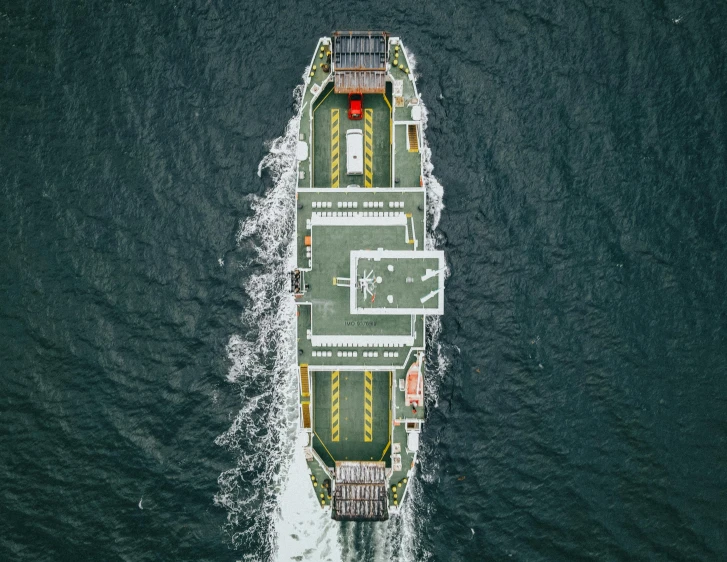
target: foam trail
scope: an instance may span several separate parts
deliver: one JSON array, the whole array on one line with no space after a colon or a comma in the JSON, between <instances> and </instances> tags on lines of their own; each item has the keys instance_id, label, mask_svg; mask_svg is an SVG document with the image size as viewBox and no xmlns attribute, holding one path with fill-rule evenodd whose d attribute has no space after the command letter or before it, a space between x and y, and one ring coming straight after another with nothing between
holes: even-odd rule
<instances>
[{"instance_id":1,"label":"foam trail","mask_svg":"<svg viewBox=\"0 0 727 562\"><path fill-rule=\"evenodd\" d=\"M222 473L218 479L219 489L214 502L227 510L226 530L233 546L244 552L243 560L395 560L405 562L431 559L418 540L429 511L421 499L421 487L417 478L432 479L437 467L426 465L432 445L425 444L419 455L425 470L412 481L401 515L381 524L336 523L315 507L315 498L307 478L307 469L299 440L295 365L295 304L288 291L287 273L293 266L295 178L295 157L303 90L302 86L295 89L296 115L288 124L284 135L271 142L268 153L259 164L258 175L268 173L275 184L265 197L251 197L252 217L242 224L238 236L239 243L253 250L261 267L247 278L244 285L249 301L241 317L247 337L233 335L226 349L231 364L227 379L239 388L242 406L230 428L216 439L216 443L234 452L237 458L236 466ZM443 188L432 174L431 153L425 138L427 111L423 106L422 138L428 221L425 247L430 250L441 244L435 231L443 208ZM439 317L428 317L427 322L427 407L436 407L438 390L448 364L438 337L441 325ZM415 70L415 58L406 50L411 72Z\"/></svg>"},{"instance_id":2,"label":"foam trail","mask_svg":"<svg viewBox=\"0 0 727 562\"><path fill-rule=\"evenodd\" d=\"M239 388L242 406L229 429L216 439L216 443L227 448L237 456L236 466L218 476L219 490L213 501L227 510L226 530L233 546L245 552L244 560L271 559L277 550L275 527L290 465L293 459L297 414L295 386L294 323L295 304L288 290L288 276L293 256L295 173L295 150L300 117L301 86L295 90L296 116L288 123L285 134L270 143L268 153L259 164L258 175L269 174L275 186L263 197L251 197L252 216L242 224L238 236L238 243L255 251L258 269L246 278L244 285L249 301L241 317L245 336L233 335L226 346L230 363L228 380Z\"/></svg>"},{"instance_id":3,"label":"foam trail","mask_svg":"<svg viewBox=\"0 0 727 562\"><path fill-rule=\"evenodd\" d=\"M301 444L294 449L294 456L281 497L280 508L276 517L275 526L278 548L275 558L280 561L303 560L326 562L337 562L343 559L338 539L339 524L317 507L318 501L311 486Z\"/></svg>"}]
</instances>

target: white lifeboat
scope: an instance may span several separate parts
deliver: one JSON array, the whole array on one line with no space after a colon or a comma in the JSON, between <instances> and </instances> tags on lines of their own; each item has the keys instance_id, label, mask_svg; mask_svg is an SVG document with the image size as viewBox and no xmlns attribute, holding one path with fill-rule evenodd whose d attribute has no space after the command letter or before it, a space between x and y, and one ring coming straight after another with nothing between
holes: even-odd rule
<instances>
[{"instance_id":1,"label":"white lifeboat","mask_svg":"<svg viewBox=\"0 0 727 562\"><path fill-rule=\"evenodd\" d=\"M406 379L405 402L406 407L412 406L415 408L423 403L423 377L418 362L414 362L410 367L407 373Z\"/></svg>"}]
</instances>

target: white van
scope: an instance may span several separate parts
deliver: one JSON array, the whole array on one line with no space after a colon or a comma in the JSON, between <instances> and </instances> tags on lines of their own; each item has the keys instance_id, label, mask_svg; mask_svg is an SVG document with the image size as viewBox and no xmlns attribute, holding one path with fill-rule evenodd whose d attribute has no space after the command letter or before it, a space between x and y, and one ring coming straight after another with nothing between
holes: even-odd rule
<instances>
[{"instance_id":1,"label":"white van","mask_svg":"<svg viewBox=\"0 0 727 562\"><path fill-rule=\"evenodd\" d=\"M363 132L358 129L347 130L346 137L347 149L347 175L362 175L364 171L363 144Z\"/></svg>"}]
</instances>

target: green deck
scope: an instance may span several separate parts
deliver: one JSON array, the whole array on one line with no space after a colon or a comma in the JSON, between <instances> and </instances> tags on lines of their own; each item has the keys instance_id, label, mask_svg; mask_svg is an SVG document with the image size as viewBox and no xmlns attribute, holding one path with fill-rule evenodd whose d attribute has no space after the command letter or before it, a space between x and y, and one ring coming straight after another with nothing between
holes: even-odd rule
<instances>
[{"instance_id":1,"label":"green deck","mask_svg":"<svg viewBox=\"0 0 727 562\"><path fill-rule=\"evenodd\" d=\"M353 129L364 130L365 120L349 120L347 116L348 106L348 95L333 93L333 85L329 84L314 105L313 150L313 187L331 187L331 109L339 109L340 167L340 186L357 185L364 187L364 175L346 175L346 131ZM387 102L381 94L375 95L364 95L364 109L373 109L373 187L391 187L391 151L390 124L391 114Z\"/></svg>"},{"instance_id":2,"label":"green deck","mask_svg":"<svg viewBox=\"0 0 727 562\"><path fill-rule=\"evenodd\" d=\"M310 220L312 213L320 210L313 208L313 203L331 203L331 207L324 211L336 212L351 211L359 212L370 211L363 204L381 203L381 212L400 211L411 214L415 228L414 237L417 241L419 250L423 248L425 237L424 223L425 219L425 195L423 190L373 189L350 190L346 189L319 189L298 192L298 210L296 219L297 235L297 266L304 269L309 267L305 249L305 234L311 234L306 227L306 221ZM350 249L371 249L354 240L352 240ZM357 203L357 208L342 208L339 204L352 204ZM401 203L403 207L394 209L390 204ZM410 245L403 249L413 249Z\"/></svg>"},{"instance_id":3,"label":"green deck","mask_svg":"<svg viewBox=\"0 0 727 562\"><path fill-rule=\"evenodd\" d=\"M389 452L390 396L389 383L391 375L387 372L373 372L372 440L366 443L364 429L365 414L364 391L364 372L342 371L338 372L340 410L338 414L339 434L334 442L332 432L332 371L316 371L313 378L315 407L314 422L314 449L328 466L333 466L335 461L348 460L375 460L390 463Z\"/></svg>"},{"instance_id":4,"label":"green deck","mask_svg":"<svg viewBox=\"0 0 727 562\"><path fill-rule=\"evenodd\" d=\"M368 323L364 324L364 320L350 317L350 288L333 285L333 279L338 276L349 278L350 250L354 249L379 247L406 248L402 229L386 228L374 231L365 227L343 227L319 226L313 228L313 249L314 269L311 273L310 300L313 306L313 321L314 329L317 334L332 334L351 335L364 333L374 335L395 335L410 332L410 318L398 316L379 317L367 319Z\"/></svg>"},{"instance_id":5,"label":"green deck","mask_svg":"<svg viewBox=\"0 0 727 562\"><path fill-rule=\"evenodd\" d=\"M306 337L306 332L311 326L310 318L312 307L301 303L298 307L298 359L300 364L305 364L323 366L362 366L373 369L385 369L392 368L403 369L410 352L410 347L388 347L374 348L366 346L353 346L345 348L345 350L356 354L355 357L344 357L338 356L339 349L332 346L314 348ZM422 316L418 316L414 322L415 339L413 348L424 348L424 320ZM312 355L314 351L322 352L322 350L330 351L331 356ZM374 349L377 356L364 356L364 352L373 353Z\"/></svg>"},{"instance_id":6,"label":"green deck","mask_svg":"<svg viewBox=\"0 0 727 562\"><path fill-rule=\"evenodd\" d=\"M407 125L399 124L394 125L394 131L396 147L395 170L395 184L402 187L419 185L421 177L421 154L418 152L409 152L407 149ZM408 120L410 116L406 114L403 118Z\"/></svg>"}]
</instances>

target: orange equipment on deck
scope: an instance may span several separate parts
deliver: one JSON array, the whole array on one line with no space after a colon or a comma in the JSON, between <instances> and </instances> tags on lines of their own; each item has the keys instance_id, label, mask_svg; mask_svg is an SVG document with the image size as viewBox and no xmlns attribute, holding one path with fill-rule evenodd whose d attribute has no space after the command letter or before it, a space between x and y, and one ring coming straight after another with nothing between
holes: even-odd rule
<instances>
[{"instance_id":1,"label":"orange equipment on deck","mask_svg":"<svg viewBox=\"0 0 727 562\"><path fill-rule=\"evenodd\" d=\"M405 399L405 405L415 407L423 403L423 379L421 371L417 362L412 364L407 373Z\"/></svg>"}]
</instances>

